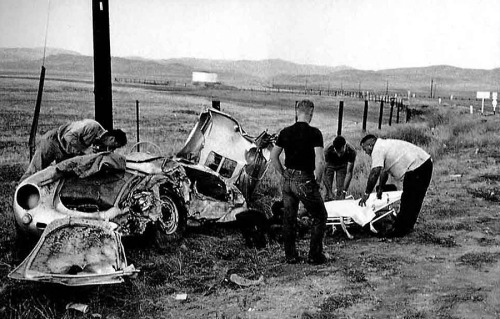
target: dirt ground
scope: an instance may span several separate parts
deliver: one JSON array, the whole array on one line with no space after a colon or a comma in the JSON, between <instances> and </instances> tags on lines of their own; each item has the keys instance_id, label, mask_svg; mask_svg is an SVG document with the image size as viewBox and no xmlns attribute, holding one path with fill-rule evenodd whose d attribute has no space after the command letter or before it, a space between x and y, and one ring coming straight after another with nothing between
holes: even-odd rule
<instances>
[{"instance_id":1,"label":"dirt ground","mask_svg":"<svg viewBox=\"0 0 500 319\"><path fill-rule=\"evenodd\" d=\"M327 264L315 266L304 263L290 265L283 262L284 255L279 243L273 242L265 249L260 250L244 248L241 236L234 228L213 226L205 229L192 229L180 243L163 252L131 247L127 252L129 259L142 270L138 277L117 286L72 290L33 283L20 283L5 278L14 265L12 250L13 238L8 216L11 197L18 175L22 173L19 166L2 166L2 188L1 188L3 223L0 249L1 295L0 317L23 318L314 318L500 318L500 269L499 176L496 169L500 156L496 150L463 149L442 159L446 166L436 163L433 179L415 232L406 237L392 240L376 237L361 229L353 229L354 240L349 240L339 231L325 238L325 249L332 258ZM68 312L64 307L69 302L78 302L90 305L90 311L86 314ZM256 285L240 286L230 281L231 273L254 281L262 275L263 281ZM307 236L299 241L300 253L306 257L309 241ZM176 296L187 293L186 300L177 300Z\"/></svg>"},{"instance_id":2,"label":"dirt ground","mask_svg":"<svg viewBox=\"0 0 500 319\"><path fill-rule=\"evenodd\" d=\"M326 251L333 257L329 263L319 266L312 266L305 263L290 265L283 263L283 252L277 244L256 253L264 264L260 273L250 274L253 280L264 275L264 283L243 288L233 284L220 284L213 292L189 293L186 301L177 301L171 295L160 301L161 305L158 315L170 318L500 318L500 231L498 203L498 175L493 171L500 154L476 149L467 149L451 155L455 171L436 165L433 180L415 232L404 238L392 240L375 237L361 230L354 232L355 240L347 240L340 231L325 239ZM300 241L301 253L307 255L308 238Z\"/></svg>"}]
</instances>

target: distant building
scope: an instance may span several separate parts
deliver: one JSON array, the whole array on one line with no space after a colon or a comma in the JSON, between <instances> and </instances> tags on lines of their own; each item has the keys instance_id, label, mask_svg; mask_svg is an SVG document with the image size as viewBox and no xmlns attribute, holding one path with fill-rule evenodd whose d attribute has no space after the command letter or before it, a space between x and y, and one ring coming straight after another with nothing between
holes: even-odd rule
<instances>
[{"instance_id":1,"label":"distant building","mask_svg":"<svg viewBox=\"0 0 500 319\"><path fill-rule=\"evenodd\" d=\"M214 85L219 83L218 81L218 77L216 73L207 72L199 71L194 71L196 72L192 72L192 80L193 84L198 85Z\"/></svg>"}]
</instances>

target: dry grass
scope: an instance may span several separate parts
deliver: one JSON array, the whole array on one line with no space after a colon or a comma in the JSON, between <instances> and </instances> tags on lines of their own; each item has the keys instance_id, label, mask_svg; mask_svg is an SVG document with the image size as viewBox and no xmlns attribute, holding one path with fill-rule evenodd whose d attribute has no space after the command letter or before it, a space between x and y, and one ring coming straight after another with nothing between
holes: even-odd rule
<instances>
[{"instance_id":1,"label":"dry grass","mask_svg":"<svg viewBox=\"0 0 500 319\"><path fill-rule=\"evenodd\" d=\"M291 268L282 263L282 248L275 241L265 250L244 249L242 239L232 225L216 225L190 230L185 238L163 251L152 248L146 243L126 243L128 260L143 270L138 277L119 285L74 289L8 280L6 276L15 264L13 255L14 235L10 207L14 189L28 159L27 143L37 86L36 81L0 79L1 119L0 146L0 318L92 318L92 313L100 314L102 318L170 318L181 312L186 318L196 310L208 317L247 317L248 309L265 297L271 299L276 294L262 295L262 290L243 289L226 280L233 272L252 280L262 274L272 282L266 289L276 288L283 294L288 293L279 286L300 283L310 278L338 277L343 286L333 287L322 286L315 298L316 311L302 313L303 318L356 317L356 308L386 317L404 314L408 318L429 318L438 310L441 317L453 317L452 307L472 296L475 302L484 297L474 287L459 291L452 285L439 291L432 308L412 309L406 307L415 297L413 267L424 264L420 270L438 280L446 277L432 272L436 269L447 269L456 262L474 269L488 267L498 261L498 253L464 252L457 237L464 232L478 231L486 227L491 231L500 231L497 221L484 209L473 215L466 204L471 198L466 189L449 178L450 174L466 173L472 169L481 169L478 176L468 176L473 186L497 186L498 135L500 120L494 117L465 116L465 108L430 105L410 124L387 126L385 119L383 130L378 131L377 105L371 109L368 131L384 137L401 138L417 143L430 152L436 158L434 180L428 195L431 202L424 206L417 234L393 243L380 242L369 235L356 233L357 239L349 242L339 233L324 240L330 253L335 253L336 260L327 271L306 265L295 265ZM256 135L264 128L273 133L294 120L293 104L305 96L275 95L228 91L204 91L184 93L121 87L115 87L114 98L115 126L125 129L131 142L136 141L135 124L135 101L139 99L141 108L141 139L158 143L166 154L172 154L181 147L201 109L211 105L211 99L219 99L223 109L238 119L249 134ZM40 118L40 133L69 120L93 116L93 94L90 84L48 81ZM371 161L360 149L362 101L346 100L344 135L359 150L351 190L356 196L363 192ZM336 107L339 101L330 97L311 97L318 107L312 124L323 130L325 141L331 141L336 134ZM268 210L270 203L281 195L277 175L271 168L257 190L253 205ZM68 302L87 303L92 312L84 315L64 309ZM176 302L172 296L186 291L190 299L184 304ZM484 249L490 249L498 243L488 237L480 243ZM308 240L301 240L298 248L307 252ZM447 264L436 264L442 259L434 258L441 251ZM426 285L419 293L428 296L430 287ZM384 289L384 284L397 286L401 290ZM315 286L294 287L308 289L306 297Z\"/></svg>"}]
</instances>

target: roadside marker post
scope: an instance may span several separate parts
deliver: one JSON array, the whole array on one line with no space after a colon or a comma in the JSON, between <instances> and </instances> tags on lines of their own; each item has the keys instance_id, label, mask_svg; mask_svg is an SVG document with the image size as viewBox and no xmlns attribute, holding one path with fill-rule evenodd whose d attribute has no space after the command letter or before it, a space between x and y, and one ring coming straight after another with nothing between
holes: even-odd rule
<instances>
[{"instance_id":1,"label":"roadside marker post","mask_svg":"<svg viewBox=\"0 0 500 319\"><path fill-rule=\"evenodd\" d=\"M488 91L477 91L476 99L481 99L482 102L481 107L481 113L483 116L484 112L484 100L490 98L490 92Z\"/></svg>"},{"instance_id":2,"label":"roadside marker post","mask_svg":"<svg viewBox=\"0 0 500 319\"><path fill-rule=\"evenodd\" d=\"M491 93L492 99L493 112L494 116L496 114L497 98L498 92L493 92Z\"/></svg>"}]
</instances>

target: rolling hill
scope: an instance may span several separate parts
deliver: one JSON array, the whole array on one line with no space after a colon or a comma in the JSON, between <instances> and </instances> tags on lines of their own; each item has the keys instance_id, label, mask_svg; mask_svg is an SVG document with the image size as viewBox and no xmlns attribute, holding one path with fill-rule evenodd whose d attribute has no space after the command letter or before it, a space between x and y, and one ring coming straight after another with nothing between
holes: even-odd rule
<instances>
[{"instance_id":1,"label":"rolling hill","mask_svg":"<svg viewBox=\"0 0 500 319\"><path fill-rule=\"evenodd\" d=\"M353 69L347 66L323 66L294 63L278 59L256 61L242 60L235 61L188 58L153 60L135 57L128 58L112 57L112 75L116 77L170 81L187 83L191 82L192 71L205 71L218 73L218 80L224 84L243 87L293 87L340 90L361 90L398 92L405 93L409 90L413 92L429 92L432 80L435 95L466 94L470 95L477 91L498 91L500 84L500 68L491 70L467 69L444 65L415 68L403 68L374 71ZM91 78L93 73L93 58L75 52L53 48L48 48L46 54L45 65L48 75L57 73L64 74L84 74ZM0 48L0 72L17 72L38 74L42 62L43 48Z\"/></svg>"}]
</instances>

